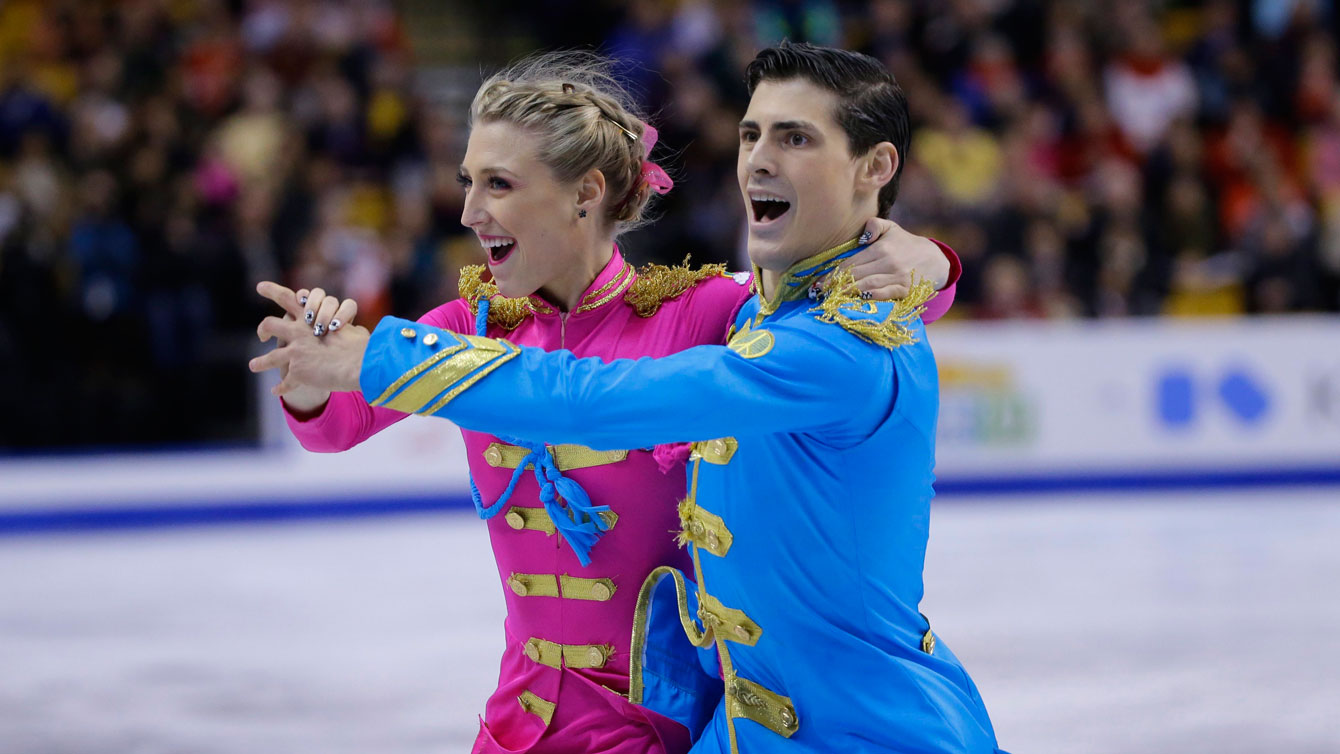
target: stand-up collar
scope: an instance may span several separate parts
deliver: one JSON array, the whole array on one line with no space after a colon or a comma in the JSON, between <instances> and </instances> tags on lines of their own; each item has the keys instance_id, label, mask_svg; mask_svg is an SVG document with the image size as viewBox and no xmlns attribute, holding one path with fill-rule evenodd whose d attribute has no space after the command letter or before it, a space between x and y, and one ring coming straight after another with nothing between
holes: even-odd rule
<instances>
[{"instance_id":1,"label":"stand-up collar","mask_svg":"<svg viewBox=\"0 0 1340 754\"><path fill-rule=\"evenodd\" d=\"M857 253L869 244L862 245L858 238L847 242L804 259L791 266L783 275L778 282L771 298L764 296L762 289L762 270L755 264L754 269L754 291L760 298L760 316L766 316L774 312L784 303L801 299L807 297L812 286L835 269L843 260Z\"/></svg>"}]
</instances>

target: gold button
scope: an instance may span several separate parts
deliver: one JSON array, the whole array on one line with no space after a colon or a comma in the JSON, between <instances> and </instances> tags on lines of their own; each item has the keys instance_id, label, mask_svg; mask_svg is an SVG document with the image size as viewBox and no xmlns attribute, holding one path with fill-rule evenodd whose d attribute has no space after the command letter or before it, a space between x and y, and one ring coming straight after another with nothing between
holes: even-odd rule
<instances>
[{"instance_id":1,"label":"gold button","mask_svg":"<svg viewBox=\"0 0 1340 754\"><path fill-rule=\"evenodd\" d=\"M587 656L588 663L592 667L602 667L605 661L605 655L603 650L599 647L592 647L588 649Z\"/></svg>"},{"instance_id":2,"label":"gold button","mask_svg":"<svg viewBox=\"0 0 1340 754\"><path fill-rule=\"evenodd\" d=\"M503 461L501 449L495 444L487 449L484 454L485 461L492 467L498 468Z\"/></svg>"},{"instance_id":3,"label":"gold button","mask_svg":"<svg viewBox=\"0 0 1340 754\"><path fill-rule=\"evenodd\" d=\"M399 332L404 338L412 339L416 337L417 333L414 329L409 327L405 327Z\"/></svg>"},{"instance_id":4,"label":"gold button","mask_svg":"<svg viewBox=\"0 0 1340 754\"><path fill-rule=\"evenodd\" d=\"M604 583L598 582L592 586L591 594L596 600L603 601L609 600L612 596L612 591L609 586Z\"/></svg>"},{"instance_id":5,"label":"gold button","mask_svg":"<svg viewBox=\"0 0 1340 754\"><path fill-rule=\"evenodd\" d=\"M532 642L528 642L524 648L524 654L531 660L537 662L539 661L539 648Z\"/></svg>"},{"instance_id":6,"label":"gold button","mask_svg":"<svg viewBox=\"0 0 1340 754\"><path fill-rule=\"evenodd\" d=\"M513 591L519 596L526 596L528 592L527 585L520 579L515 576L508 580Z\"/></svg>"},{"instance_id":7,"label":"gold button","mask_svg":"<svg viewBox=\"0 0 1340 754\"><path fill-rule=\"evenodd\" d=\"M424 338L422 342L426 345L431 346L435 345L438 341L438 334L429 332Z\"/></svg>"},{"instance_id":8,"label":"gold button","mask_svg":"<svg viewBox=\"0 0 1340 754\"><path fill-rule=\"evenodd\" d=\"M728 450L728 445L724 439L718 439L711 441L710 446L712 451L717 455L723 457L725 456Z\"/></svg>"},{"instance_id":9,"label":"gold button","mask_svg":"<svg viewBox=\"0 0 1340 754\"><path fill-rule=\"evenodd\" d=\"M709 550L718 548L719 544L719 536L713 531L709 531L706 536L707 544Z\"/></svg>"},{"instance_id":10,"label":"gold button","mask_svg":"<svg viewBox=\"0 0 1340 754\"><path fill-rule=\"evenodd\" d=\"M746 626L737 624L734 628L734 633L741 639L746 642L750 640L752 635L750 630Z\"/></svg>"},{"instance_id":11,"label":"gold button","mask_svg":"<svg viewBox=\"0 0 1340 754\"><path fill-rule=\"evenodd\" d=\"M788 709L783 709L780 715L781 721L784 727L791 728L795 722L795 715Z\"/></svg>"},{"instance_id":12,"label":"gold button","mask_svg":"<svg viewBox=\"0 0 1340 754\"><path fill-rule=\"evenodd\" d=\"M519 530L523 528L525 524L524 518L520 512L514 509L506 513L505 520L513 529Z\"/></svg>"}]
</instances>

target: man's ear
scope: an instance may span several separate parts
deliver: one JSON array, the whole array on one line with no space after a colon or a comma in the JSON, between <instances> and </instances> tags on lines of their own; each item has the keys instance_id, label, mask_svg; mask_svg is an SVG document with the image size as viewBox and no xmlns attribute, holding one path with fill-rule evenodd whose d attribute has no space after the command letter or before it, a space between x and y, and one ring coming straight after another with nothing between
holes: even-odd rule
<instances>
[{"instance_id":1,"label":"man's ear","mask_svg":"<svg viewBox=\"0 0 1340 754\"><path fill-rule=\"evenodd\" d=\"M576 197L577 201L575 210L583 210L589 213L594 211L602 204L606 188L606 178L599 169L592 168L579 180Z\"/></svg>"},{"instance_id":2,"label":"man's ear","mask_svg":"<svg viewBox=\"0 0 1340 754\"><path fill-rule=\"evenodd\" d=\"M900 164L901 157L892 143L885 141L874 145L861 159L861 165L857 177L858 183L877 193L884 186L892 181Z\"/></svg>"}]
</instances>

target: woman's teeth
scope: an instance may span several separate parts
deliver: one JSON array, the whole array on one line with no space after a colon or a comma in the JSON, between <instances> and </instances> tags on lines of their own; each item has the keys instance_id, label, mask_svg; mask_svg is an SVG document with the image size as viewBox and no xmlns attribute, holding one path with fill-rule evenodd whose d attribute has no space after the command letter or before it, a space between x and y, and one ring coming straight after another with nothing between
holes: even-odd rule
<instances>
[{"instance_id":1,"label":"woman's teeth","mask_svg":"<svg viewBox=\"0 0 1340 754\"><path fill-rule=\"evenodd\" d=\"M492 263L498 263L504 260L514 249L516 244L515 239L506 237L496 237L498 238L480 239L481 243L487 251L489 258Z\"/></svg>"}]
</instances>

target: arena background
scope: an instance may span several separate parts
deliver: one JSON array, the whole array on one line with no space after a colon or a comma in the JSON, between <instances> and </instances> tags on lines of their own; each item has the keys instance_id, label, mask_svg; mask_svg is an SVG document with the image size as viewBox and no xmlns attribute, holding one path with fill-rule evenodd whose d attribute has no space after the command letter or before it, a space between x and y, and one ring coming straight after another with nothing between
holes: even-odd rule
<instances>
[{"instance_id":1,"label":"arena background","mask_svg":"<svg viewBox=\"0 0 1340 754\"><path fill-rule=\"evenodd\" d=\"M1101 3L1055 0L458 3L368 0L0 1L0 752L465 751L496 673L502 605L485 535L469 507L462 443L447 421L409 420L346 455L308 455L291 440L266 383L245 370L265 307L252 288L261 278L322 287L358 298L364 325L387 313L413 317L455 294L455 269L482 256L459 222L463 113L483 73L532 50L594 46L615 56L658 126L677 188L660 203L658 223L621 241L634 261L742 262L734 160L744 65L759 48L784 37L859 49L884 59L909 93L915 135L894 219L955 246L966 267L953 312L930 330L942 379L938 474L924 609L979 683L1005 750L1044 752L1338 752L1340 740L1340 313L1340 99L1336 44L1340 10L1325 0Z\"/></svg>"}]
</instances>

